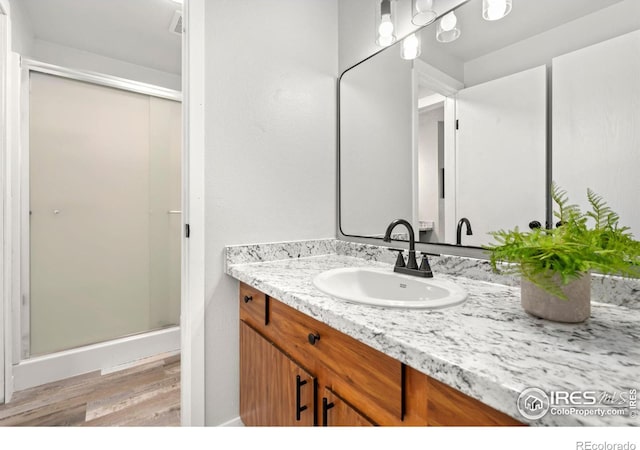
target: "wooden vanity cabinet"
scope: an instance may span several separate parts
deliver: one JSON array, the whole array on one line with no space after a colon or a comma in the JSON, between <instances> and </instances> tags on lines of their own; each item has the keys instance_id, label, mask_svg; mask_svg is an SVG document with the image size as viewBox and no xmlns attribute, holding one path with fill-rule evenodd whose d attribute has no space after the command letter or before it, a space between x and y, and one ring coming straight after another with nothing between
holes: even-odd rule
<instances>
[{"instance_id":1,"label":"wooden vanity cabinet","mask_svg":"<svg viewBox=\"0 0 640 450\"><path fill-rule=\"evenodd\" d=\"M400 426L452 425L518 425L514 419L479 402L322 323L242 283L240 289L240 416L246 426L370 426L377 425Z\"/></svg>"},{"instance_id":2,"label":"wooden vanity cabinet","mask_svg":"<svg viewBox=\"0 0 640 450\"><path fill-rule=\"evenodd\" d=\"M240 329L240 346L241 350L240 369L240 406L243 422L248 426L311 426L315 424L315 378L245 323L241 322Z\"/></svg>"},{"instance_id":3,"label":"wooden vanity cabinet","mask_svg":"<svg viewBox=\"0 0 640 450\"><path fill-rule=\"evenodd\" d=\"M257 327L262 327L268 323L268 306L269 299L265 294L241 282L240 289L241 320L252 324Z\"/></svg>"},{"instance_id":4,"label":"wooden vanity cabinet","mask_svg":"<svg viewBox=\"0 0 640 450\"><path fill-rule=\"evenodd\" d=\"M321 400L321 426L376 426L373 422L339 396L333 392L329 388L325 387L322 393Z\"/></svg>"}]
</instances>

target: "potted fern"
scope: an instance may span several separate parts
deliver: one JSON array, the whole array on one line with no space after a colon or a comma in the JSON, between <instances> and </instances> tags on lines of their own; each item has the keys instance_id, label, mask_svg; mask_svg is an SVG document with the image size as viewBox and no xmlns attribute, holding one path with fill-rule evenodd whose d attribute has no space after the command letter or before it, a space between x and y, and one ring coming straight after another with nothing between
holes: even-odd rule
<instances>
[{"instance_id":1,"label":"potted fern","mask_svg":"<svg viewBox=\"0 0 640 450\"><path fill-rule=\"evenodd\" d=\"M552 187L552 197L558 209L553 213L560 222L555 229L538 228L523 233L517 228L508 231L502 230L491 233L497 243L484 247L490 251L490 261L494 272L521 274L521 300L524 310L535 316L555 321L575 323L585 321L590 315L591 271L640 279L640 242L633 239L628 227L620 226L619 217L607 204L603 198L588 188L587 195L591 210L584 214L577 205L569 204L567 193L554 183Z\"/></svg>"}]
</instances>

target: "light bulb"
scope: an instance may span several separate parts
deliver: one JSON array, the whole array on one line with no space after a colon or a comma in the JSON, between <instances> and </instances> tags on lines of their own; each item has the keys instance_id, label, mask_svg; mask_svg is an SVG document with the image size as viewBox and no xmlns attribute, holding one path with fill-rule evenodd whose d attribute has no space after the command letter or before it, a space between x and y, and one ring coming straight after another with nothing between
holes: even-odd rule
<instances>
[{"instance_id":1,"label":"light bulb","mask_svg":"<svg viewBox=\"0 0 640 450\"><path fill-rule=\"evenodd\" d=\"M384 16L383 14L378 30L380 37L385 36L385 37L393 35L394 27L389 14L385 14Z\"/></svg>"},{"instance_id":2,"label":"light bulb","mask_svg":"<svg viewBox=\"0 0 640 450\"><path fill-rule=\"evenodd\" d=\"M512 4L512 0L483 0L483 18L486 20L493 21L501 19L511 12Z\"/></svg>"},{"instance_id":3,"label":"light bulb","mask_svg":"<svg viewBox=\"0 0 640 450\"><path fill-rule=\"evenodd\" d=\"M437 17L437 13L433 9L433 0L412 0L412 23L417 26L423 26L428 24L434 21Z\"/></svg>"},{"instance_id":4,"label":"light bulb","mask_svg":"<svg viewBox=\"0 0 640 450\"><path fill-rule=\"evenodd\" d=\"M406 37L402 42L401 57L406 60L411 60L417 58L420 54L421 44L419 39L415 33Z\"/></svg>"},{"instance_id":5,"label":"light bulb","mask_svg":"<svg viewBox=\"0 0 640 450\"><path fill-rule=\"evenodd\" d=\"M417 12L422 12L431 11L432 9L433 4L433 0L416 0L415 3L415 8Z\"/></svg>"},{"instance_id":6,"label":"light bulb","mask_svg":"<svg viewBox=\"0 0 640 450\"><path fill-rule=\"evenodd\" d=\"M490 20L495 20L499 19L503 17L506 10L506 0L489 0L489 5L487 11L487 15Z\"/></svg>"},{"instance_id":7,"label":"light bulb","mask_svg":"<svg viewBox=\"0 0 640 450\"><path fill-rule=\"evenodd\" d=\"M415 33L408 36L404 39L405 45L409 47L417 47L419 43L419 41Z\"/></svg>"},{"instance_id":8,"label":"light bulb","mask_svg":"<svg viewBox=\"0 0 640 450\"><path fill-rule=\"evenodd\" d=\"M461 34L461 32L457 25L457 19L454 13L450 11L450 13L442 17L438 23L438 26L436 32L436 41L444 43L452 42L459 38Z\"/></svg>"},{"instance_id":9,"label":"light bulb","mask_svg":"<svg viewBox=\"0 0 640 450\"><path fill-rule=\"evenodd\" d=\"M393 36L381 36L383 35L379 36L377 42L379 46L385 47L391 45L395 40Z\"/></svg>"},{"instance_id":10,"label":"light bulb","mask_svg":"<svg viewBox=\"0 0 640 450\"><path fill-rule=\"evenodd\" d=\"M376 42L379 47L387 47L396 41L394 18L395 12L395 0L382 0L379 5L376 16Z\"/></svg>"},{"instance_id":11,"label":"light bulb","mask_svg":"<svg viewBox=\"0 0 640 450\"><path fill-rule=\"evenodd\" d=\"M445 31L449 31L453 30L456 26L457 22L457 18L453 12L451 12L442 17L440 21L440 25L442 30Z\"/></svg>"}]
</instances>

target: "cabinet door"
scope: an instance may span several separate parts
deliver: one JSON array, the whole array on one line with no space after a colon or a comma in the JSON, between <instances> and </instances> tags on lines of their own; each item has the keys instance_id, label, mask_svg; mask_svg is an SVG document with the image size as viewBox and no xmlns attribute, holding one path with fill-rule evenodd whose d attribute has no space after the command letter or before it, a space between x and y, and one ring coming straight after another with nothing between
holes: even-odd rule
<instances>
[{"instance_id":1,"label":"cabinet door","mask_svg":"<svg viewBox=\"0 0 640 450\"><path fill-rule=\"evenodd\" d=\"M313 426L315 422L314 414L315 408L315 378L308 373L248 325L241 321L240 326L240 413L244 424L248 426Z\"/></svg>"},{"instance_id":2,"label":"cabinet door","mask_svg":"<svg viewBox=\"0 0 640 450\"><path fill-rule=\"evenodd\" d=\"M322 426L374 426L376 425L359 412L336 394L329 389L325 387L323 391L321 408L322 412Z\"/></svg>"}]
</instances>

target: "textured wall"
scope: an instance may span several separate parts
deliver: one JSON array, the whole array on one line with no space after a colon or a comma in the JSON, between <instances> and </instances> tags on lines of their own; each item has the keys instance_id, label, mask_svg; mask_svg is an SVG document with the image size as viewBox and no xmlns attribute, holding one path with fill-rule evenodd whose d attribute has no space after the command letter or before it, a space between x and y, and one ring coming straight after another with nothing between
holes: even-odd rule
<instances>
[{"instance_id":1,"label":"textured wall","mask_svg":"<svg viewBox=\"0 0 640 450\"><path fill-rule=\"evenodd\" d=\"M338 71L337 0L274 0L267 2L259 0L207 0L205 18L206 33L205 52L205 138L206 294L205 332L206 336L206 424L211 425L221 424L238 416L238 323L237 282L224 274L224 246L232 244L335 237L336 105L335 84Z\"/></svg>"}]
</instances>

